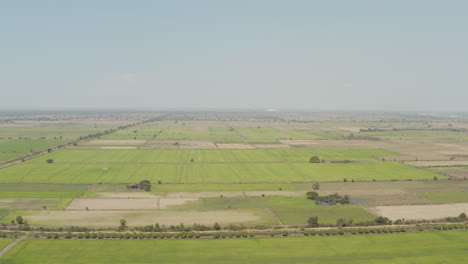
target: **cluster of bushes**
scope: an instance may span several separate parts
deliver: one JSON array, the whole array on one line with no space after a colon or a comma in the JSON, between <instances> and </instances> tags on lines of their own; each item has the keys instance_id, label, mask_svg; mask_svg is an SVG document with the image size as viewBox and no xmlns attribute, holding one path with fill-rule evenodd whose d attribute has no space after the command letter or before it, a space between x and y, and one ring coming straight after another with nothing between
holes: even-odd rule
<instances>
[{"instance_id":1,"label":"cluster of bushes","mask_svg":"<svg viewBox=\"0 0 468 264\"><path fill-rule=\"evenodd\" d=\"M408 230L407 227L386 227L382 228L353 228L349 230L351 234L360 234L379 233L396 233L405 232Z\"/></svg>"},{"instance_id":2,"label":"cluster of bushes","mask_svg":"<svg viewBox=\"0 0 468 264\"><path fill-rule=\"evenodd\" d=\"M315 230L304 230L303 233L306 236L321 236L325 235L329 236L334 235L342 235L344 234L344 230L340 228L338 229L333 229Z\"/></svg>"},{"instance_id":3,"label":"cluster of bushes","mask_svg":"<svg viewBox=\"0 0 468 264\"><path fill-rule=\"evenodd\" d=\"M0 232L0 237L3 238L9 237L9 234L5 232Z\"/></svg>"},{"instance_id":4,"label":"cluster of bushes","mask_svg":"<svg viewBox=\"0 0 468 264\"><path fill-rule=\"evenodd\" d=\"M254 233L250 232L243 231L239 232L217 232L213 234L213 238L215 239L226 238L241 238L254 237Z\"/></svg>"},{"instance_id":5,"label":"cluster of bushes","mask_svg":"<svg viewBox=\"0 0 468 264\"><path fill-rule=\"evenodd\" d=\"M144 180L136 184L129 185L128 184L127 189L135 190L138 190L151 191L151 182L148 180Z\"/></svg>"},{"instance_id":6,"label":"cluster of bushes","mask_svg":"<svg viewBox=\"0 0 468 264\"><path fill-rule=\"evenodd\" d=\"M314 200L318 204L327 205L344 204L349 204L350 202L350 197L347 195L341 196L337 193L331 195L323 196L319 196L318 192L312 191L311 191L306 193L307 199Z\"/></svg>"},{"instance_id":7,"label":"cluster of bushes","mask_svg":"<svg viewBox=\"0 0 468 264\"><path fill-rule=\"evenodd\" d=\"M339 228L328 229L318 230L304 230L303 233L306 236L323 236L344 235L345 233L354 235L359 234L363 234L386 233L395 233L406 232L408 228L404 227L387 227L383 228L351 228L347 229Z\"/></svg>"},{"instance_id":8,"label":"cluster of bushes","mask_svg":"<svg viewBox=\"0 0 468 264\"><path fill-rule=\"evenodd\" d=\"M203 225L199 224L187 225L187 226L182 223L178 225L169 225L171 226L159 225L158 223L154 225L138 226L133 229L142 232L179 232L186 231L184 232L195 231L209 231L213 230L215 231L223 229L235 231L240 231L246 228L242 225L230 225L223 228L217 223L212 226ZM255 229L265 229L269 228L269 226L256 226Z\"/></svg>"},{"instance_id":9,"label":"cluster of bushes","mask_svg":"<svg viewBox=\"0 0 468 264\"><path fill-rule=\"evenodd\" d=\"M467 215L465 213L461 213L458 217L448 217L444 218L444 221L449 222L463 222L467 221Z\"/></svg>"},{"instance_id":10,"label":"cluster of bushes","mask_svg":"<svg viewBox=\"0 0 468 264\"><path fill-rule=\"evenodd\" d=\"M433 227L436 230L447 230L468 229L468 223L464 223L460 224L453 224L437 225Z\"/></svg>"},{"instance_id":11,"label":"cluster of bushes","mask_svg":"<svg viewBox=\"0 0 468 264\"><path fill-rule=\"evenodd\" d=\"M68 232L63 235L63 238L69 239L73 238L84 239L159 239L173 238L176 239L184 239L201 238L201 233L191 232L167 233L159 233L127 232L120 233L100 232L81 232L76 234ZM47 233L46 236L47 239L59 239L62 235L58 233Z\"/></svg>"}]
</instances>

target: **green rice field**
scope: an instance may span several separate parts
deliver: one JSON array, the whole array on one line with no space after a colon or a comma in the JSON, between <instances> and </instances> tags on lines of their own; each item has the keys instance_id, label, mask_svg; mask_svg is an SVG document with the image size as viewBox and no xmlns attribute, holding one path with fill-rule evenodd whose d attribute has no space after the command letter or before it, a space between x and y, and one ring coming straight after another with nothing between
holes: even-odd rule
<instances>
[{"instance_id":1,"label":"green rice field","mask_svg":"<svg viewBox=\"0 0 468 264\"><path fill-rule=\"evenodd\" d=\"M91 263L111 264L128 263L177 263L181 264L214 263L293 263L298 264L321 263L375 263L384 264L397 263L401 264L418 263L442 263L463 264L468 262L468 249L465 244L468 231L450 231L448 232L397 234L357 236L329 237L295 237L279 239L271 238L248 239L210 240L171 240L167 241L149 240L114 240L110 241L94 240L90 241L70 240L24 240L1 259L3 264L20 264Z\"/></svg>"},{"instance_id":2,"label":"green rice field","mask_svg":"<svg viewBox=\"0 0 468 264\"><path fill-rule=\"evenodd\" d=\"M468 192L463 192L465 193L450 193L432 194L428 194L420 195L423 197L437 203L467 203L468 201Z\"/></svg>"},{"instance_id":3,"label":"green rice field","mask_svg":"<svg viewBox=\"0 0 468 264\"><path fill-rule=\"evenodd\" d=\"M52 147L63 144L67 142L66 140L31 140L27 139L15 140L8 140L0 139L0 162L5 161L31 153L45 150Z\"/></svg>"},{"instance_id":4,"label":"green rice field","mask_svg":"<svg viewBox=\"0 0 468 264\"><path fill-rule=\"evenodd\" d=\"M349 181L396 180L407 180L432 179L435 175L440 179L448 178L445 176L407 166L399 163L387 162L372 162L374 163L350 164L323 164L295 163L249 163L165 164L108 164L108 170L103 170L103 164L47 164L23 163L0 170L0 183L128 183L132 183L144 180L149 180L154 183L160 181L164 183L234 183L245 182L249 183L268 182L284 182L341 181L345 178Z\"/></svg>"},{"instance_id":5,"label":"green rice field","mask_svg":"<svg viewBox=\"0 0 468 264\"><path fill-rule=\"evenodd\" d=\"M323 160L336 160L341 161L345 160L356 161L377 161L372 157L397 156L401 154L384 150L374 149L318 149L314 150L302 149L246 150L217 150L212 150L62 150L38 157L28 162L45 162L49 159L53 159L56 162L125 162L129 163L136 162L154 163L175 162L250 162L302 162L307 163L312 156L317 156Z\"/></svg>"},{"instance_id":6,"label":"green rice field","mask_svg":"<svg viewBox=\"0 0 468 264\"><path fill-rule=\"evenodd\" d=\"M353 219L354 223L365 221L372 221L377 217L360 207L350 206L327 206L323 207L315 206L310 207L303 207L299 208L291 207L275 207L271 208L272 211L283 224L288 225L296 225L307 224L307 220L311 217L318 217L319 223L326 224L336 224L337 219L340 218Z\"/></svg>"}]
</instances>

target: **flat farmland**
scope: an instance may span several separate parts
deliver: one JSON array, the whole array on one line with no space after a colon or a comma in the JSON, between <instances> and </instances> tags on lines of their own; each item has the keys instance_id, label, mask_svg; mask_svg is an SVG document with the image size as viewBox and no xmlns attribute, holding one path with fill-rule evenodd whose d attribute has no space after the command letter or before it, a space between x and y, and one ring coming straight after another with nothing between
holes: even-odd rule
<instances>
[{"instance_id":1,"label":"flat farmland","mask_svg":"<svg viewBox=\"0 0 468 264\"><path fill-rule=\"evenodd\" d=\"M76 125L31 125L29 126L4 126L0 127L0 138L7 139L16 139L20 138L37 139L49 139L72 140L76 139L82 136L86 136L90 134L94 134L103 131L114 127L110 126L100 126L96 125L92 126Z\"/></svg>"},{"instance_id":2,"label":"flat farmland","mask_svg":"<svg viewBox=\"0 0 468 264\"><path fill-rule=\"evenodd\" d=\"M209 192L232 191L267 191L290 190L296 190L291 184L271 184L265 183L267 184L173 184L153 185L153 191L158 192Z\"/></svg>"},{"instance_id":3,"label":"flat farmland","mask_svg":"<svg viewBox=\"0 0 468 264\"><path fill-rule=\"evenodd\" d=\"M319 223L332 224L336 224L337 219L340 218L353 219L354 223L365 221L372 221L377 217L373 214L360 207L354 206L312 206L308 207L274 207L270 209L284 225L302 225L307 224L307 220L311 217L318 217Z\"/></svg>"},{"instance_id":4,"label":"flat farmland","mask_svg":"<svg viewBox=\"0 0 468 264\"><path fill-rule=\"evenodd\" d=\"M176 162L191 162L192 158L194 163L213 162L248 162L252 163L259 162L299 162L308 163L311 156L317 156L323 160L336 161L342 161L346 160L355 161L377 161L372 157L398 156L398 153L375 149L317 149L313 150L303 149L251 149L247 150L235 149L189 150L111 150L81 150L72 149L68 150L62 150L44 155L31 160L28 162L46 162L49 158L57 162L124 162L128 163L137 162L153 163Z\"/></svg>"},{"instance_id":5,"label":"flat farmland","mask_svg":"<svg viewBox=\"0 0 468 264\"><path fill-rule=\"evenodd\" d=\"M377 215L385 216L392 220L403 219L419 220L424 219L441 219L447 217L456 217L463 213L468 214L468 203L452 203L450 204L422 205L404 205L386 206L382 206L368 207L368 209Z\"/></svg>"},{"instance_id":6,"label":"flat farmland","mask_svg":"<svg viewBox=\"0 0 468 264\"><path fill-rule=\"evenodd\" d=\"M168 226L183 223L187 225L197 224L212 225L217 222L221 225L225 226L231 224L258 225L256 224L269 225L278 224L268 209L233 209L231 210L148 210L89 210L91 211L79 210L75 211L69 210L17 210L0 219L0 223L8 223L20 215L30 223L28 224L45 227L67 227L72 225L96 228L114 228L119 225L119 221L123 218L127 220L129 226L141 226L158 223L163 224Z\"/></svg>"},{"instance_id":7,"label":"flat farmland","mask_svg":"<svg viewBox=\"0 0 468 264\"><path fill-rule=\"evenodd\" d=\"M304 194L304 196L300 198L282 197L277 196L263 197L243 197L207 198L203 198L203 205L205 209L216 209L239 208L262 208L285 207L292 207L301 210L296 207L315 207L317 206L314 201L306 199Z\"/></svg>"},{"instance_id":8,"label":"flat farmland","mask_svg":"<svg viewBox=\"0 0 468 264\"><path fill-rule=\"evenodd\" d=\"M463 192L465 193L446 193L434 194L430 194L420 195L423 197L437 203L468 203L468 192Z\"/></svg>"},{"instance_id":9,"label":"flat farmland","mask_svg":"<svg viewBox=\"0 0 468 264\"><path fill-rule=\"evenodd\" d=\"M446 232L381 235L330 237L295 237L279 239L269 238L222 240L173 240L163 241L141 240L114 240L110 241L94 240L90 241L70 240L27 240L22 242L3 258L2 262L6 264L20 264L91 263L111 264L135 263L146 264L158 262L165 263L220 263L232 264L243 263L293 263L297 264L320 263L378 263L385 264L398 263L402 264L419 263L444 263L463 264L468 261L468 251L466 247L466 241L467 231L450 231Z\"/></svg>"},{"instance_id":10,"label":"flat farmland","mask_svg":"<svg viewBox=\"0 0 468 264\"><path fill-rule=\"evenodd\" d=\"M152 139L161 140L211 140L217 143L241 143L246 142L252 144L275 144L281 139L325 139L327 138L313 132L309 132L290 130L286 130L287 126L281 129L282 130L272 127L223 126L209 126L204 128L187 126L180 124L173 124L166 126L149 126L135 127L113 133L102 137L102 139L140 139L148 140Z\"/></svg>"},{"instance_id":11,"label":"flat farmland","mask_svg":"<svg viewBox=\"0 0 468 264\"><path fill-rule=\"evenodd\" d=\"M0 162L6 161L8 160L34 152L42 151L55 146L63 144L67 142L66 140L42 140L16 139L8 140L0 139Z\"/></svg>"},{"instance_id":12,"label":"flat farmland","mask_svg":"<svg viewBox=\"0 0 468 264\"><path fill-rule=\"evenodd\" d=\"M164 183L233 183L284 182L341 181L345 178L349 181L396 180L410 180L431 179L436 176L440 179L448 178L446 176L410 167L399 163L387 162L374 162L358 164L323 164L295 163L246 163L166 164L108 164L109 170L103 171L102 164L51 164L23 163L0 170L0 183L7 183L132 183L147 180L154 182L162 181Z\"/></svg>"}]
</instances>

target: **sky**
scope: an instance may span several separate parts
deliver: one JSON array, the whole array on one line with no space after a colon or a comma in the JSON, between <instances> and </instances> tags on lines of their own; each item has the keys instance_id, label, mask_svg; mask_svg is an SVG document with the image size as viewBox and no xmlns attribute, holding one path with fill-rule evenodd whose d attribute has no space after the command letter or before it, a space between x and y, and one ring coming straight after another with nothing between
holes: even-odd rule
<instances>
[{"instance_id":1,"label":"sky","mask_svg":"<svg viewBox=\"0 0 468 264\"><path fill-rule=\"evenodd\" d=\"M468 1L394 0L389 1L337 0L322 1L308 0L222 0L152 1L88 0L30 1L16 0L0 2L0 109L110 108L133 109L273 109L401 111L468 111Z\"/></svg>"}]
</instances>

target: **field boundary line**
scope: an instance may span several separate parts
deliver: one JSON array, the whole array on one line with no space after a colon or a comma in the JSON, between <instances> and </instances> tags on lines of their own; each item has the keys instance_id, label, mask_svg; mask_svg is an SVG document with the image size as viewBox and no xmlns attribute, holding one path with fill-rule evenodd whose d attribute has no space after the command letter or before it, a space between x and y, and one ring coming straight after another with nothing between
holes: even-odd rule
<instances>
[{"instance_id":1,"label":"field boundary line","mask_svg":"<svg viewBox=\"0 0 468 264\"><path fill-rule=\"evenodd\" d=\"M5 255L12 249L22 241L25 239L22 237L23 238L19 238L14 241L6 247L1 251L0 252L0 258L1 258Z\"/></svg>"},{"instance_id":2,"label":"field boundary line","mask_svg":"<svg viewBox=\"0 0 468 264\"><path fill-rule=\"evenodd\" d=\"M9 209L8 211L0 215L0 219L6 216L12 212L13 211L15 210L13 209Z\"/></svg>"},{"instance_id":3,"label":"field boundary line","mask_svg":"<svg viewBox=\"0 0 468 264\"><path fill-rule=\"evenodd\" d=\"M283 225L283 224L277 216L271 209L269 206L267 209L271 214L277 222L279 225Z\"/></svg>"}]
</instances>

